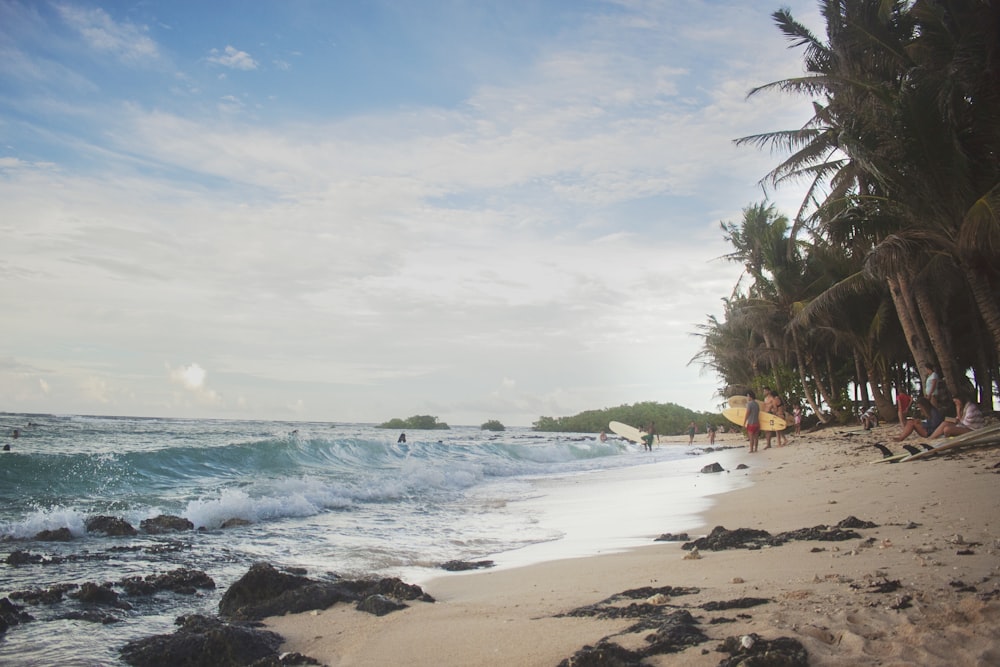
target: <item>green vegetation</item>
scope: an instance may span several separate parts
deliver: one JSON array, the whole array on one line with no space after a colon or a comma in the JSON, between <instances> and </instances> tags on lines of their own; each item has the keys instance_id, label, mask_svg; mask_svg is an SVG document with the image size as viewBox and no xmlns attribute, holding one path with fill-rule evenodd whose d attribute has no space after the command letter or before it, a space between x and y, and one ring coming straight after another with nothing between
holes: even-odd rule
<instances>
[{"instance_id":1,"label":"green vegetation","mask_svg":"<svg viewBox=\"0 0 1000 667\"><path fill-rule=\"evenodd\" d=\"M505 431L505 427L500 421L496 420L490 420L482 424L481 430L486 430L490 431L501 432Z\"/></svg>"},{"instance_id":2,"label":"green vegetation","mask_svg":"<svg viewBox=\"0 0 1000 667\"><path fill-rule=\"evenodd\" d=\"M404 420L397 418L392 419L378 426L378 428L395 429L422 430L447 430L451 427L446 423L438 422L436 416L422 415L415 415Z\"/></svg>"},{"instance_id":3,"label":"green vegetation","mask_svg":"<svg viewBox=\"0 0 1000 667\"><path fill-rule=\"evenodd\" d=\"M635 404L582 412L574 416L557 418L541 417L533 425L534 431L593 433L608 430L609 421L617 421L644 429L650 422L654 423L657 433L661 435L676 435L686 432L691 421L696 422L699 432L703 432L706 423L722 424L726 420L718 413L696 412L673 403L661 404L653 402L644 402Z\"/></svg>"},{"instance_id":4,"label":"green vegetation","mask_svg":"<svg viewBox=\"0 0 1000 667\"><path fill-rule=\"evenodd\" d=\"M885 419L893 416L895 392L918 392L928 364L938 370L949 390L976 389L983 410L993 410L994 395L1000 392L1000 159L1000 81L995 60L1000 50L1000 4L984 2L820 0L827 35L816 36L783 9L772 14L777 26L794 48L802 49L805 74L764 85L751 92L780 91L810 98L814 115L803 127L748 136L736 141L787 156L763 179L774 188L791 181L809 185L804 201L792 220L765 201L746 207L740 222L722 222L722 232L734 249L725 259L744 265L745 274L724 303L724 315L699 326L704 346L694 359L719 375L726 385L719 393L770 385L792 403L804 403L823 421L848 419L852 401L874 402Z\"/></svg>"}]
</instances>

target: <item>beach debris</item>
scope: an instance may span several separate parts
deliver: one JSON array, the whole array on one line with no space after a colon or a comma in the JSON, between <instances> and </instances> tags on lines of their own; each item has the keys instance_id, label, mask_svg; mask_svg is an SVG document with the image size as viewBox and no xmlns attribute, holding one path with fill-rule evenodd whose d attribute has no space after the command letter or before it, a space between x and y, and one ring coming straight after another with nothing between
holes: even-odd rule
<instances>
[{"instance_id":1,"label":"beach debris","mask_svg":"<svg viewBox=\"0 0 1000 667\"><path fill-rule=\"evenodd\" d=\"M742 470L749 469L748 465L744 463L741 463L736 466L737 471L738 470Z\"/></svg>"},{"instance_id":2,"label":"beach debris","mask_svg":"<svg viewBox=\"0 0 1000 667\"><path fill-rule=\"evenodd\" d=\"M439 568L449 571L465 571L479 569L491 568L495 566L494 560L469 561L451 560L441 564Z\"/></svg>"},{"instance_id":3,"label":"beach debris","mask_svg":"<svg viewBox=\"0 0 1000 667\"><path fill-rule=\"evenodd\" d=\"M688 560L694 560L701 559L702 557L697 547L693 547L683 558L683 559Z\"/></svg>"},{"instance_id":4,"label":"beach debris","mask_svg":"<svg viewBox=\"0 0 1000 667\"><path fill-rule=\"evenodd\" d=\"M723 660L719 663L719 667L791 667L808 667L809 663L808 653L804 646L796 639L788 637L781 637L771 640L764 639L754 634L737 637L733 636L729 637L716 649L720 652L729 653L730 657ZM752 637L749 648L744 646L744 637Z\"/></svg>"},{"instance_id":5,"label":"beach debris","mask_svg":"<svg viewBox=\"0 0 1000 667\"><path fill-rule=\"evenodd\" d=\"M745 597L735 599L726 601L710 601L699 606L706 611L721 611L731 609L745 609L770 603L772 600L765 598Z\"/></svg>"},{"instance_id":6,"label":"beach debris","mask_svg":"<svg viewBox=\"0 0 1000 667\"><path fill-rule=\"evenodd\" d=\"M759 637L754 633L749 634L741 636L740 639L740 644L741 648L746 649L751 649L756 642Z\"/></svg>"},{"instance_id":7,"label":"beach debris","mask_svg":"<svg viewBox=\"0 0 1000 667\"><path fill-rule=\"evenodd\" d=\"M654 541L671 542L681 542L690 540L688 533L673 534L671 533L665 533L654 539Z\"/></svg>"},{"instance_id":8,"label":"beach debris","mask_svg":"<svg viewBox=\"0 0 1000 667\"><path fill-rule=\"evenodd\" d=\"M899 610L909 608L912 606L912 596L905 594L904 595L896 596L894 603L889 606L890 609L895 610Z\"/></svg>"},{"instance_id":9,"label":"beach debris","mask_svg":"<svg viewBox=\"0 0 1000 667\"><path fill-rule=\"evenodd\" d=\"M757 549L778 546L790 541L842 541L862 538L853 528L876 528L877 524L849 516L833 527L822 525L785 532L774 535L764 530L745 528L729 530L722 526L715 527L708 536L683 544L682 549L698 548L702 550L716 551L730 549Z\"/></svg>"},{"instance_id":10,"label":"beach debris","mask_svg":"<svg viewBox=\"0 0 1000 667\"><path fill-rule=\"evenodd\" d=\"M662 593L656 593L645 600L647 604L658 605L664 605L670 602L670 597Z\"/></svg>"},{"instance_id":11,"label":"beach debris","mask_svg":"<svg viewBox=\"0 0 1000 667\"><path fill-rule=\"evenodd\" d=\"M736 584L741 584L746 583L744 579L740 577L734 577L731 581L731 583Z\"/></svg>"},{"instance_id":12,"label":"beach debris","mask_svg":"<svg viewBox=\"0 0 1000 667\"><path fill-rule=\"evenodd\" d=\"M717 462L704 466L700 471L702 474L725 472L724 468Z\"/></svg>"},{"instance_id":13,"label":"beach debris","mask_svg":"<svg viewBox=\"0 0 1000 667\"><path fill-rule=\"evenodd\" d=\"M123 518L103 515L97 515L87 519L85 525L87 532L98 533L102 533L109 537L120 536L134 536L139 533L130 523Z\"/></svg>"},{"instance_id":14,"label":"beach debris","mask_svg":"<svg viewBox=\"0 0 1000 667\"><path fill-rule=\"evenodd\" d=\"M147 534L155 535L164 533L193 530L194 526L192 522L185 518L173 515L159 515L149 519L145 519L140 522L140 529Z\"/></svg>"},{"instance_id":15,"label":"beach debris","mask_svg":"<svg viewBox=\"0 0 1000 667\"><path fill-rule=\"evenodd\" d=\"M643 652L644 656L678 652L685 649L705 642L709 639L698 626L697 620L686 610L677 610L669 614L666 618L652 634L646 637L646 641L650 644Z\"/></svg>"}]
</instances>

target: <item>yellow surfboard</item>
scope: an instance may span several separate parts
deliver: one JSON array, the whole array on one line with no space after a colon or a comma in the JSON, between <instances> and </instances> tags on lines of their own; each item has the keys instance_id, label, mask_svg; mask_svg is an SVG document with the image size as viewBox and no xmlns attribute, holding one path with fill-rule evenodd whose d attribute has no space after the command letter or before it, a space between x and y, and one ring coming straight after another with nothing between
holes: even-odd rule
<instances>
[{"instance_id":1,"label":"yellow surfboard","mask_svg":"<svg viewBox=\"0 0 1000 667\"><path fill-rule=\"evenodd\" d=\"M785 420L770 413L762 411L759 414L760 423L762 431L779 431L784 430L787 426ZM746 406L741 407L731 407L727 408L722 411L723 416L731 422L740 426L743 426L746 413Z\"/></svg>"}]
</instances>

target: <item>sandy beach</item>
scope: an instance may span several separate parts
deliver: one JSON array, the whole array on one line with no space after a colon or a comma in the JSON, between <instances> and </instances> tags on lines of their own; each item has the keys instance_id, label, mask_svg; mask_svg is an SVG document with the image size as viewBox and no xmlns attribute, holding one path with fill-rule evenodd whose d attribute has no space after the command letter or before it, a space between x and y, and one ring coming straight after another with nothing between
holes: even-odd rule
<instances>
[{"instance_id":1,"label":"sandy beach","mask_svg":"<svg viewBox=\"0 0 1000 667\"><path fill-rule=\"evenodd\" d=\"M843 541L798 540L756 549L698 550L696 558L678 542L653 542L659 533L679 532L667 524L645 546L619 553L438 577L420 585L436 600L377 618L341 604L324 611L269 619L267 625L287 639L282 649L300 652L331 666L404 665L490 666L495 665L555 666L603 640L636 652L648 648L653 630L633 616L607 613L607 609L638 603L665 613L689 611L705 640L676 652L646 655L639 662L597 663L578 658L569 664L718 665L730 655L717 650L727 637L753 636L760 643L786 636L798 640L808 653L809 665L1000 665L1000 481L1000 448L984 447L909 463L870 464L881 455L872 445L878 441L901 451L891 440L899 428L894 423L867 430L835 427L791 438L788 446L751 453L735 448L697 459L697 467L717 460L732 475L747 475L753 484L715 497L699 528L688 532L692 541L717 527L763 530L773 535L821 525L832 527L851 516L874 525ZM715 609L707 604L753 598L767 600L744 608ZM651 590L622 597L621 593L645 587Z\"/></svg>"}]
</instances>

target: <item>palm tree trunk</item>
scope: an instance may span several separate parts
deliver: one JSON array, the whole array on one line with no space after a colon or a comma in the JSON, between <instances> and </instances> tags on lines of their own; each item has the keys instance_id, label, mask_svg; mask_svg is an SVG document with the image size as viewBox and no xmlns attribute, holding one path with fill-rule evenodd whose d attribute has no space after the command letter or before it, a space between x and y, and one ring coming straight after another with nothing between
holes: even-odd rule
<instances>
[{"instance_id":1,"label":"palm tree trunk","mask_svg":"<svg viewBox=\"0 0 1000 667\"><path fill-rule=\"evenodd\" d=\"M963 383L965 374L959 374L953 362L955 357L949 344L950 339L942 325L940 317L926 286L915 282L913 291L914 297L919 309L919 313L929 335L931 345L938 359L946 387L953 396Z\"/></svg>"},{"instance_id":2,"label":"palm tree trunk","mask_svg":"<svg viewBox=\"0 0 1000 667\"><path fill-rule=\"evenodd\" d=\"M810 384L807 378L806 371L806 365L803 361L801 348L795 328L793 326L792 331L793 347L803 391L804 397L821 423L826 424L828 421L820 410L815 399L815 391L810 389Z\"/></svg>"},{"instance_id":3,"label":"palm tree trunk","mask_svg":"<svg viewBox=\"0 0 1000 667\"><path fill-rule=\"evenodd\" d=\"M1000 304L997 299L997 294L988 281L982 274L967 266L963 263L962 268L980 312L981 317L992 340L996 356L1000 359Z\"/></svg>"},{"instance_id":4,"label":"palm tree trunk","mask_svg":"<svg viewBox=\"0 0 1000 667\"><path fill-rule=\"evenodd\" d=\"M887 281L892 299L912 356L918 369L922 369L928 364L935 365L933 356L929 353L930 348L920 324L915 320L915 309L910 307L906 294L910 292L909 283L907 277L901 273L888 277Z\"/></svg>"}]
</instances>

